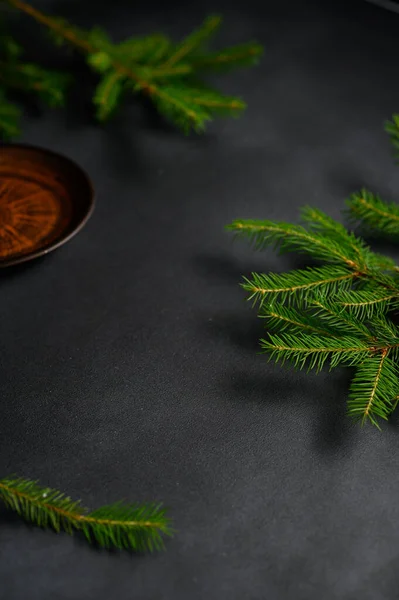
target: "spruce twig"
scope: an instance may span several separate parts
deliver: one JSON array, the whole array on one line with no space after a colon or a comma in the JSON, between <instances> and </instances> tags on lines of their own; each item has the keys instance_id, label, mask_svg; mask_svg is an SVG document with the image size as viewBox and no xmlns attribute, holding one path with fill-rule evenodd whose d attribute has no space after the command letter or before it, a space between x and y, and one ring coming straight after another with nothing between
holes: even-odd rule
<instances>
[{"instance_id":1,"label":"spruce twig","mask_svg":"<svg viewBox=\"0 0 399 600\"><path fill-rule=\"evenodd\" d=\"M178 45L163 35L157 34L139 38L129 38L119 43L112 43L106 32L97 27L87 30L76 27L65 20L47 15L22 0L2 0L8 5L32 19L47 30L58 45L68 44L84 56L89 67L99 75L100 81L93 96L98 121L106 121L121 104L126 92L142 94L150 99L161 113L187 134L190 130L203 131L207 122L215 116L236 116L244 110L245 104L242 99L225 95L199 81L198 77L207 71L227 71L235 67L255 64L262 52L261 45L254 43L243 44L216 52L208 52L207 43L221 25L220 16L212 16L206 19L201 27L188 36ZM7 87L7 82L3 82L3 87Z\"/></svg>"},{"instance_id":2,"label":"spruce twig","mask_svg":"<svg viewBox=\"0 0 399 600\"><path fill-rule=\"evenodd\" d=\"M331 368L339 366L353 367L355 371L349 391L348 412L350 416L378 427L379 421L388 419L398 404L399 392L399 328L395 323L395 313L399 308L399 268L391 258L374 253L364 240L318 209L307 206L301 210L302 225L269 221L236 220L226 227L237 236L246 238L259 251L271 246L283 252L298 252L325 264L286 273L252 273L251 278L245 277L242 286L248 296L258 307L259 315L267 325L267 336L260 340L262 350L278 363L290 362L297 368L321 370L328 362ZM352 224L360 224L365 231L399 240L399 205L382 201L380 197L364 190L350 197L347 203L347 214ZM399 148L399 115L388 129L395 146Z\"/></svg>"},{"instance_id":3,"label":"spruce twig","mask_svg":"<svg viewBox=\"0 0 399 600\"><path fill-rule=\"evenodd\" d=\"M62 530L71 535L75 532L83 533L88 542L97 544L106 548L128 549L137 551L154 550L160 550L164 547L163 537L172 535L173 531L165 509L160 505L147 504L141 505L134 505L118 503L100 508L94 511L89 511L78 501L74 501L58 491L47 487L41 487L34 481L21 478L7 477L0 480L0 500L5 506L14 511L28 521L42 527L50 527L58 533Z\"/></svg>"}]
</instances>

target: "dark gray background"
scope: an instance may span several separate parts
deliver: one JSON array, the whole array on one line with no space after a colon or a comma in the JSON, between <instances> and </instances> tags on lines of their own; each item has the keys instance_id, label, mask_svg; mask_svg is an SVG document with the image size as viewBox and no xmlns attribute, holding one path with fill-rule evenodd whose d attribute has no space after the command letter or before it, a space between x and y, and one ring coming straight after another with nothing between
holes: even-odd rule
<instances>
[{"instance_id":1,"label":"dark gray background","mask_svg":"<svg viewBox=\"0 0 399 600\"><path fill-rule=\"evenodd\" d=\"M381 7L386 8L390 10L399 11L399 0L366 0L373 3Z\"/></svg>"},{"instance_id":2,"label":"dark gray background","mask_svg":"<svg viewBox=\"0 0 399 600\"><path fill-rule=\"evenodd\" d=\"M79 25L104 24L116 38L160 29L180 37L212 10L226 15L220 43L229 44L255 38L265 44L265 56L260 66L219 80L225 92L243 94L250 107L241 120L216 121L205 136L185 138L136 105L127 106L107 128L100 128L89 119L87 73L70 57L63 61L76 72L75 104L66 111L26 116L23 140L64 153L85 167L95 183L98 204L91 222L75 240L44 260L0 274L1 387L0 474L17 473L65 490L92 507L118 499L159 500L169 505L178 533L162 554L139 556L95 551L78 540L28 527L8 512L0 512L0 596L2 600L106 600L203 600L381 600L397 598L399 579L399 430L396 418L380 432L351 426L344 414L348 372L307 375L273 365L257 353L261 326L239 287L241 276L253 270L284 270L301 264L296 257L253 253L242 243L233 244L223 225L238 217L296 220L299 206L310 203L338 218L346 196L364 185L389 200L397 198L399 176L382 123L399 109L399 16L360 0L264 2L203 1L192 8L188 2L109 2L102 9L97 3L72 1L36 2L36 6L74 18ZM28 37L37 35L30 21L21 21Z\"/></svg>"}]
</instances>

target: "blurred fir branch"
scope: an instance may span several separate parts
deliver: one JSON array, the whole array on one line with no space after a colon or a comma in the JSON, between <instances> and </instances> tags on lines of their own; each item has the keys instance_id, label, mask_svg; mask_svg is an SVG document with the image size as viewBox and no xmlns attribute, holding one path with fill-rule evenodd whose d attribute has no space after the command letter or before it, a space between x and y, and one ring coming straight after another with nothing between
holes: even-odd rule
<instances>
[{"instance_id":1,"label":"blurred fir branch","mask_svg":"<svg viewBox=\"0 0 399 600\"><path fill-rule=\"evenodd\" d=\"M399 114L394 114L391 121L387 121L385 124L385 131L389 134L394 150L395 158L399 160Z\"/></svg>"},{"instance_id":2,"label":"blurred fir branch","mask_svg":"<svg viewBox=\"0 0 399 600\"><path fill-rule=\"evenodd\" d=\"M102 122L110 118L119 107L127 93L141 94L151 99L158 111L185 133L204 130L206 123L216 116L238 116L246 106L240 98L227 96L213 88L206 86L200 78L207 72L223 72L238 67L256 64L262 52L261 46L256 43L242 44L214 52L208 51L208 44L221 25L221 17L209 16L201 27L177 44L163 34L154 34L143 37L133 37L118 43L113 43L105 31L97 27L87 30L76 27L62 18L48 16L22 0L2 0L4 4L28 16L45 28L57 45L68 45L83 54L88 65L100 78L93 95L97 119ZM22 62L23 50L13 37L8 34L3 36L0 45L0 135L7 140L18 133L19 112L6 96L6 92L15 88L28 92L34 92L50 106L63 106L66 99L66 88L71 79L63 74L45 69L38 65Z\"/></svg>"},{"instance_id":3,"label":"blurred fir branch","mask_svg":"<svg viewBox=\"0 0 399 600\"><path fill-rule=\"evenodd\" d=\"M136 551L146 551L161 550L164 546L163 536L171 536L173 532L170 521L166 514L165 509L158 505L147 504L141 505L133 505L118 503L100 508L94 511L90 511L82 506L79 501L74 501L58 491L47 487L41 487L34 481L14 477L0 478L0 501L8 508L14 511L28 521L41 527L50 527L57 532L64 531L71 535L79 532L83 534L89 543L95 543L102 547L124 549Z\"/></svg>"},{"instance_id":4,"label":"blurred fir branch","mask_svg":"<svg viewBox=\"0 0 399 600\"><path fill-rule=\"evenodd\" d=\"M253 274L242 282L242 286L258 309L259 315L265 322L267 335L260 342L262 350L278 363L291 362L295 367L319 370L328 362L330 367L347 366L354 368L354 375L349 389L348 413L362 422L368 421L379 428L380 419L387 420L396 407L399 399L399 328L398 324L399 296L399 268L391 258L373 252L363 239L318 209L306 206L301 213L302 224L255 220L236 220L226 227L238 237L246 238L258 251L271 246L281 252L298 252L324 264L284 273ZM352 227L359 226L365 234L399 240L399 204L384 202L380 197L364 190L351 196L347 202L346 214ZM395 153L399 158L399 115L395 115L386 127L393 143Z\"/></svg>"}]
</instances>

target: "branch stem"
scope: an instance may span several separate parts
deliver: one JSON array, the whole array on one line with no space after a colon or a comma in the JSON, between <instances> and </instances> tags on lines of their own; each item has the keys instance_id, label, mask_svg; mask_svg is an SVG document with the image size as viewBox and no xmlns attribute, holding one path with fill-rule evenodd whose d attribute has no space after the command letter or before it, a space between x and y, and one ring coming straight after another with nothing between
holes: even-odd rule
<instances>
[{"instance_id":1,"label":"branch stem","mask_svg":"<svg viewBox=\"0 0 399 600\"><path fill-rule=\"evenodd\" d=\"M137 527L141 527L163 529L160 524L148 521L120 521L113 519L97 519L88 515L80 513L67 511L48 503L39 501L39 499L14 489L0 482L0 490L4 490L8 494L24 500L42 507L56 514L60 517L75 523L77 528L79 528L78 524L83 523L95 524L112 526Z\"/></svg>"},{"instance_id":2,"label":"branch stem","mask_svg":"<svg viewBox=\"0 0 399 600\"><path fill-rule=\"evenodd\" d=\"M38 23L45 26L49 29L63 38L82 52L89 54L97 52L97 48L91 44L86 40L80 38L73 30L63 26L55 19L51 18L22 0L4 0L11 6L29 16ZM116 61L112 58L112 63L115 70L121 75L123 75L137 83L141 90L149 94L157 94L158 88L141 79L135 72Z\"/></svg>"}]
</instances>

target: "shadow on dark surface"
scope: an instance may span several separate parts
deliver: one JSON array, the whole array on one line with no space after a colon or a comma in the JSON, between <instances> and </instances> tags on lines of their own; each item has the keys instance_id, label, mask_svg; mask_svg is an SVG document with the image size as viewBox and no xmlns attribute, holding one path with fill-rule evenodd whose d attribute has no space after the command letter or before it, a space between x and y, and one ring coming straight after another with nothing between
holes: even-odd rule
<instances>
[{"instance_id":1,"label":"shadow on dark surface","mask_svg":"<svg viewBox=\"0 0 399 600\"><path fill-rule=\"evenodd\" d=\"M13 511L4 509L0 505L0 526L6 525L8 526L12 526L19 529L23 527L27 527L32 530L34 527L26 522L22 519Z\"/></svg>"},{"instance_id":2,"label":"shadow on dark surface","mask_svg":"<svg viewBox=\"0 0 399 600\"><path fill-rule=\"evenodd\" d=\"M148 561L148 554L144 552L140 552L126 549L120 550L116 548L104 548L95 542L89 543L85 538L83 533L75 532L72 536L65 531L56 532L50 527L46 528L40 527L27 521L12 510L3 509L0 505L0 527L4 526L14 530L26 530L31 534L38 531L47 535L52 536L52 541L56 537L67 537L72 538L74 545L84 548L98 555L106 554L108 556L120 559L121 554L125 555L136 562L145 557Z\"/></svg>"},{"instance_id":3,"label":"shadow on dark surface","mask_svg":"<svg viewBox=\"0 0 399 600\"><path fill-rule=\"evenodd\" d=\"M181 132L159 113L149 98L142 96L136 96L131 99L136 101L140 100L141 112L141 118L142 116L141 124L146 130L155 131L158 133L173 137L181 137Z\"/></svg>"},{"instance_id":4,"label":"shadow on dark surface","mask_svg":"<svg viewBox=\"0 0 399 600\"><path fill-rule=\"evenodd\" d=\"M242 281L245 270L240 266L238 262L229 256L206 254L195 256L192 262L195 271L201 276L207 279L215 280L221 283L231 284L238 287ZM252 272L248 268L247 272Z\"/></svg>"},{"instance_id":5,"label":"shadow on dark surface","mask_svg":"<svg viewBox=\"0 0 399 600\"><path fill-rule=\"evenodd\" d=\"M372 180L368 174L356 172L356 167L348 166L335 171L331 171L328 183L328 189L332 191L336 196L337 203L344 211L345 207L345 202L353 193L358 193L364 188L375 194L379 195L386 201L396 201L398 197L392 198L392 193L384 183L384 179ZM399 167L398 169L398 177L399 175Z\"/></svg>"},{"instance_id":6,"label":"shadow on dark surface","mask_svg":"<svg viewBox=\"0 0 399 600\"><path fill-rule=\"evenodd\" d=\"M303 269L318 264L309 257L303 255L291 253L287 253L283 255L273 254L273 249L267 249L264 253L246 248L250 252L254 259L252 264L243 264L232 255L210 254L201 254L194 257L191 262L196 273L209 281L224 283L239 290L241 289L242 296L245 300L246 292L239 287L242 282L244 277L250 277L252 273L260 273L279 272L297 269ZM274 260L278 256L279 268L277 269L272 267L267 264L271 256Z\"/></svg>"},{"instance_id":7,"label":"shadow on dark surface","mask_svg":"<svg viewBox=\"0 0 399 600\"><path fill-rule=\"evenodd\" d=\"M195 131L185 134L175 125L157 110L154 104L149 98L142 95L131 96L131 103L136 102L140 107L141 111L139 124L142 129L156 134L158 137L162 136L162 139L166 138L172 141L176 140L181 143L190 144L195 144L195 146L208 147L214 150L220 138L211 131L212 123L209 123L207 129L201 133L196 133Z\"/></svg>"},{"instance_id":8,"label":"shadow on dark surface","mask_svg":"<svg viewBox=\"0 0 399 600\"><path fill-rule=\"evenodd\" d=\"M328 374L331 381L327 381L334 393L317 400L317 411L314 435L314 446L316 451L326 455L348 454L351 451L357 438L357 431L360 426L350 418L347 413L347 401L350 382L353 376L353 372L349 369L343 369L338 372Z\"/></svg>"},{"instance_id":9,"label":"shadow on dark surface","mask_svg":"<svg viewBox=\"0 0 399 600\"><path fill-rule=\"evenodd\" d=\"M348 14L360 14L365 22L372 20L381 21L394 29L395 25L391 23L393 14L370 5L361 0L337 0L332 3L322 3L318 0L309 0L291 7L287 15L287 8L284 2L249 0L239 9L229 0L219 0L216 7L214 0L204 0L196 11L205 13L224 13L230 10L239 11L261 18L272 20L274 25L277 21L286 21L288 17L292 20L297 21L304 20L309 13L321 12L334 14L334 3L338 6L337 13L342 11L340 5L346 8ZM77 0L48 0L46 10L72 18L76 15L80 21L92 23L95 14L95 20L103 20L110 15L110 7L105 4L99 3L94 0L86 0L83 4ZM152 15L156 29L156 17L159 16L159 20L164 20L166 15L183 14L188 5L187 0L177 0L172 4L166 3L162 0L155 0L149 4L146 0L141 0L135 3L135 8L138 16ZM131 9L132 5L128 0L115 0L112 4L112 10L118 11ZM358 11L361 5L363 11ZM303 5L307 6L305 11Z\"/></svg>"},{"instance_id":10,"label":"shadow on dark surface","mask_svg":"<svg viewBox=\"0 0 399 600\"><path fill-rule=\"evenodd\" d=\"M271 375L270 372L263 375L259 375L249 374L243 371L235 371L226 377L222 382L223 388L227 388L244 403L254 403L263 405L281 403L282 398L285 405L292 403L293 396L298 394L298 386L294 379L285 377L281 373L281 371ZM278 389L278 395L274 392ZM267 362L267 356L264 361ZM308 385L311 386L310 380Z\"/></svg>"},{"instance_id":11,"label":"shadow on dark surface","mask_svg":"<svg viewBox=\"0 0 399 600\"><path fill-rule=\"evenodd\" d=\"M44 10L55 15L61 15L69 19L75 19L77 24L82 27L87 27L92 26L99 22L109 19L113 11L117 12L125 9L131 19L132 17L130 10L133 4L128 0L116 0L112 3L112 7L108 4L99 3L95 0L86 0L83 3L79 0L50 0ZM142 17L147 14L156 14L162 17L162 13L167 12L168 5L161 0L155 0L150 3L142 1L135 4L137 15ZM181 0L173 3L173 7L169 8L169 12L175 12L179 10L180 6L186 7L186 0ZM157 27L155 19L154 20L154 27Z\"/></svg>"},{"instance_id":12,"label":"shadow on dark surface","mask_svg":"<svg viewBox=\"0 0 399 600\"><path fill-rule=\"evenodd\" d=\"M95 123L95 126L102 129L101 133L103 140L102 148L105 155L104 159L111 172L117 175L120 181L124 182L129 181L134 178L134 181L139 182L143 180L145 171L144 160L141 154L137 149L137 142L134 135L138 128L142 128L136 110L132 116L133 111L129 110L128 119L126 115L127 111L123 107L118 115L117 115L108 123L103 124Z\"/></svg>"},{"instance_id":13,"label":"shadow on dark surface","mask_svg":"<svg viewBox=\"0 0 399 600\"><path fill-rule=\"evenodd\" d=\"M397 433L399 432L399 406L397 406L388 421L388 426Z\"/></svg>"},{"instance_id":14,"label":"shadow on dark surface","mask_svg":"<svg viewBox=\"0 0 399 600\"><path fill-rule=\"evenodd\" d=\"M44 255L31 260L12 266L0 268L0 283L17 278L29 272L32 272L40 268L44 261L50 260L50 255Z\"/></svg>"},{"instance_id":15,"label":"shadow on dark surface","mask_svg":"<svg viewBox=\"0 0 399 600\"><path fill-rule=\"evenodd\" d=\"M356 234L364 239L371 248L371 250L384 255L391 258L397 262L399 261L399 239L397 242L384 239L372 235L367 233L360 230L356 230Z\"/></svg>"},{"instance_id":16,"label":"shadow on dark surface","mask_svg":"<svg viewBox=\"0 0 399 600\"><path fill-rule=\"evenodd\" d=\"M330 374L328 384L333 391L321 399L315 395L315 387L312 381L315 374L301 375L286 366L286 375L277 365L278 373L270 375L270 369L264 377L241 372L232 374L221 385L228 388L244 402L271 403L284 401L288 406L292 401L293 395L297 396L299 388L303 404L310 406L315 413L314 438L313 442L317 452L332 455L349 452L356 438L356 426L347 415L346 402L349 386L353 373L346 369ZM221 340L228 346L233 345L249 353L256 362L261 351L259 340L266 334L264 321L257 316L256 310L248 310L249 306L244 304L241 312L229 312L221 310L212 314L212 319L204 318L201 322L201 331L216 340ZM217 279L228 284L238 284L242 279L241 268L233 260L223 256L202 255L195 258L194 264L198 272L204 277ZM302 261L304 257L293 255L295 259L293 268L303 268L308 265ZM266 364L269 359L265 354L263 358ZM277 388L279 392L277 397L274 392Z\"/></svg>"},{"instance_id":17,"label":"shadow on dark surface","mask_svg":"<svg viewBox=\"0 0 399 600\"><path fill-rule=\"evenodd\" d=\"M70 84L68 88L65 106L61 110L63 113L65 121L65 127L72 131L80 130L85 127L101 126L95 119L95 106L93 105L92 98L99 79L87 68L82 60L73 63L67 71L73 76Z\"/></svg>"},{"instance_id":18,"label":"shadow on dark surface","mask_svg":"<svg viewBox=\"0 0 399 600\"><path fill-rule=\"evenodd\" d=\"M334 391L321 399L315 392L315 386L313 380L314 374L306 375L299 380L294 379L297 375L292 369L289 373L289 367L285 367L286 373L276 366L279 372L275 374L268 373L263 376L248 374L244 372L233 372L222 385L228 387L234 395L239 397L242 402L266 405L283 404L286 410L289 411L290 405L301 406L314 413L313 447L317 453L333 456L350 452L357 438L357 426L348 416L346 410L346 401L351 375L344 371L330 375L331 379L329 383ZM278 395L274 391L278 389ZM284 427L283 421L280 427Z\"/></svg>"},{"instance_id":19,"label":"shadow on dark surface","mask_svg":"<svg viewBox=\"0 0 399 600\"><path fill-rule=\"evenodd\" d=\"M224 311L219 313L213 313L212 319L202 322L203 326L202 328L216 340L221 340L230 346L231 344L254 354L260 351L259 339L264 335L264 329L261 320L251 313L246 315L244 309L242 314L231 313L229 314Z\"/></svg>"}]
</instances>

